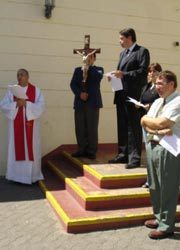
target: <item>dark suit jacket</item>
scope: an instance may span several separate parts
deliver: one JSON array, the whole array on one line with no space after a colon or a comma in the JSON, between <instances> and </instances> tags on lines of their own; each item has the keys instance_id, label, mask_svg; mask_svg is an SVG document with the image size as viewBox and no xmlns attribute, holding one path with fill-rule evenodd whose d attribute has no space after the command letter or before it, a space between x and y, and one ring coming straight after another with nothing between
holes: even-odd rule
<instances>
[{"instance_id":1,"label":"dark suit jacket","mask_svg":"<svg viewBox=\"0 0 180 250\"><path fill-rule=\"evenodd\" d=\"M102 106L102 99L100 89L100 82L103 76L104 70L102 67L92 66L90 66L88 71L87 84L88 100L85 102L90 106L96 108L101 108ZM84 101L80 99L80 93L84 91L82 86L83 74L81 67L79 67L75 69L70 85L71 89L73 92L75 96L74 101L74 109L80 109L84 105Z\"/></svg>"},{"instance_id":2,"label":"dark suit jacket","mask_svg":"<svg viewBox=\"0 0 180 250\"><path fill-rule=\"evenodd\" d=\"M151 105L158 97L159 99L159 96L155 87L154 85L153 88L151 83L148 83L143 87L140 98L140 102L144 104L149 104ZM140 107L139 110L139 111L141 115L141 117L147 113L147 112L144 108Z\"/></svg>"},{"instance_id":3,"label":"dark suit jacket","mask_svg":"<svg viewBox=\"0 0 180 250\"><path fill-rule=\"evenodd\" d=\"M117 104L119 103L120 99L124 98L127 96L129 96L138 100L139 100L142 88L147 82L147 78L148 68L150 61L149 51L147 49L136 44L133 50L128 57L126 55L126 59L123 58L125 53L125 51L123 51L120 55L120 59L118 64L117 69L123 71L124 75L122 79L123 89L125 90L121 91L116 91L115 94L114 103Z\"/></svg>"},{"instance_id":4,"label":"dark suit jacket","mask_svg":"<svg viewBox=\"0 0 180 250\"><path fill-rule=\"evenodd\" d=\"M147 83L143 88L141 93L140 100L143 104L149 104L151 105L158 97L159 99L159 96L155 87L154 85L153 88L151 83Z\"/></svg>"}]
</instances>

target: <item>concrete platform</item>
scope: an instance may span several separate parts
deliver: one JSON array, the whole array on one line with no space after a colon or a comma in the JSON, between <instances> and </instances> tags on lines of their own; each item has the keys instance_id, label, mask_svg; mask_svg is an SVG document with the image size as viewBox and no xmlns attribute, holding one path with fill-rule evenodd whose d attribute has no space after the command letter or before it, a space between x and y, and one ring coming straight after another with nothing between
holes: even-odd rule
<instances>
[{"instance_id":1,"label":"concrete platform","mask_svg":"<svg viewBox=\"0 0 180 250\"><path fill-rule=\"evenodd\" d=\"M82 207L65 188L59 181L58 177L51 172L46 170L45 175L45 181L40 181L40 186L45 193L47 198L51 205L58 215L65 228L67 232L71 232L75 233L106 229L115 228L140 224L143 224L144 220L152 217L152 211L151 207L136 208L122 209L106 210L100 211L88 211L82 208Z\"/></svg>"},{"instance_id":2,"label":"concrete platform","mask_svg":"<svg viewBox=\"0 0 180 250\"><path fill-rule=\"evenodd\" d=\"M96 160L89 160L85 158L73 158L70 154L76 149L71 145L65 145L61 146L43 158L43 168L45 180L40 182L40 186L48 200L60 219L66 231L75 233L99 230L103 230L113 228L142 225L145 220L153 217L152 210L150 203L148 190L140 187L146 179L146 169L144 164L134 169L126 169L124 164L108 164L106 157L109 159L113 157L115 149L113 145L104 144L106 145L100 145ZM178 205L177 214L177 221L180 216L180 208ZM143 151L144 160L145 155Z\"/></svg>"},{"instance_id":3,"label":"concrete platform","mask_svg":"<svg viewBox=\"0 0 180 250\"><path fill-rule=\"evenodd\" d=\"M118 188L129 187L142 186L146 180L147 176L147 171L144 165L134 169L128 169L128 170L125 168L126 164L109 164L106 160L104 163L104 157L102 161L101 159L101 155L104 153L100 152L100 156L98 154L96 160L90 160L86 158L79 158L81 159L71 157L71 154L65 150L61 151L61 155L63 156L71 162L72 166L74 166L82 170L84 175L97 185L103 188ZM112 151L111 153L111 158L112 156ZM110 156L110 151L109 154Z\"/></svg>"},{"instance_id":4,"label":"concrete platform","mask_svg":"<svg viewBox=\"0 0 180 250\"><path fill-rule=\"evenodd\" d=\"M119 208L126 208L134 205L135 207L141 206L150 205L149 193L148 189L142 188L142 187L114 189L101 188L95 184L88 178L80 173L77 169L70 165L70 162L66 162L63 158L59 157L60 158L48 161L48 166L60 179L66 186L66 188L80 204L84 209L89 210L93 210Z\"/></svg>"},{"instance_id":5,"label":"concrete platform","mask_svg":"<svg viewBox=\"0 0 180 250\"><path fill-rule=\"evenodd\" d=\"M83 208L65 188L59 181L58 177L50 171L48 169L45 173L45 181L40 181L40 186L44 192L48 200L60 219L63 225L67 232L76 233L92 231L108 229L124 227L128 227L138 225L143 225L144 221L150 218L153 218L152 208L148 206L139 208L134 207L126 209L119 209L96 211L88 211ZM180 215L180 206L178 206L177 213L177 218L179 221Z\"/></svg>"}]
</instances>

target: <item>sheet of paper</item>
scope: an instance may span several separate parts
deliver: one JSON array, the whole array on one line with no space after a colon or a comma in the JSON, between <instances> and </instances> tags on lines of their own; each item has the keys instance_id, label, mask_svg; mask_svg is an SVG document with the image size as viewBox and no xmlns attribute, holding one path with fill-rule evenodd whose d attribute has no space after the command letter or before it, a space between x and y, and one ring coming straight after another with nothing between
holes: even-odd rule
<instances>
[{"instance_id":1,"label":"sheet of paper","mask_svg":"<svg viewBox=\"0 0 180 250\"><path fill-rule=\"evenodd\" d=\"M145 105L144 105L140 102L134 99L135 98L127 97L130 98L126 101L131 102L138 106L145 108Z\"/></svg>"},{"instance_id":2,"label":"sheet of paper","mask_svg":"<svg viewBox=\"0 0 180 250\"><path fill-rule=\"evenodd\" d=\"M167 150L175 156L178 156L176 155L180 154L180 138L175 135L171 135L173 136L165 136L160 140L159 144L161 145Z\"/></svg>"},{"instance_id":3,"label":"sheet of paper","mask_svg":"<svg viewBox=\"0 0 180 250\"><path fill-rule=\"evenodd\" d=\"M110 77L111 79L111 81L110 81L113 92L120 90L124 89L123 88L122 82L120 78L115 77L112 73L114 72L112 71L113 72L109 72L103 75L107 76L105 77Z\"/></svg>"},{"instance_id":4,"label":"sheet of paper","mask_svg":"<svg viewBox=\"0 0 180 250\"><path fill-rule=\"evenodd\" d=\"M19 85L15 84L16 85L9 85L8 88L13 95L18 98L23 99L27 99L28 98L24 90L24 88Z\"/></svg>"}]
</instances>

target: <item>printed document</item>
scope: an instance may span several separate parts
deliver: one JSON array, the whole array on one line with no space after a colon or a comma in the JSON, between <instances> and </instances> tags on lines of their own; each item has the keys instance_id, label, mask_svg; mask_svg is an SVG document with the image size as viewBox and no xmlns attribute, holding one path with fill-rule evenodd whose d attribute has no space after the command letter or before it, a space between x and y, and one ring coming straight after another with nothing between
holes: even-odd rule
<instances>
[{"instance_id":1,"label":"printed document","mask_svg":"<svg viewBox=\"0 0 180 250\"><path fill-rule=\"evenodd\" d=\"M176 155L180 154L180 138L175 135L170 135L172 136L165 136L160 140L159 144L161 145L167 150L175 156L178 156Z\"/></svg>"},{"instance_id":2,"label":"printed document","mask_svg":"<svg viewBox=\"0 0 180 250\"><path fill-rule=\"evenodd\" d=\"M15 84L16 85L9 85L8 88L13 95L18 98L23 99L27 99L28 98L24 90L24 88L19 85Z\"/></svg>"},{"instance_id":3,"label":"printed document","mask_svg":"<svg viewBox=\"0 0 180 250\"><path fill-rule=\"evenodd\" d=\"M112 74L114 71L110 72L109 72L105 74L103 74L107 77L110 77L111 79L110 84L111 82L112 91L114 92L120 90L124 89L123 88L122 82L121 79L116 77Z\"/></svg>"},{"instance_id":4,"label":"printed document","mask_svg":"<svg viewBox=\"0 0 180 250\"><path fill-rule=\"evenodd\" d=\"M138 106L145 108L145 105L144 105L140 102L133 98L129 97L127 98L130 98L126 101L131 102Z\"/></svg>"}]
</instances>

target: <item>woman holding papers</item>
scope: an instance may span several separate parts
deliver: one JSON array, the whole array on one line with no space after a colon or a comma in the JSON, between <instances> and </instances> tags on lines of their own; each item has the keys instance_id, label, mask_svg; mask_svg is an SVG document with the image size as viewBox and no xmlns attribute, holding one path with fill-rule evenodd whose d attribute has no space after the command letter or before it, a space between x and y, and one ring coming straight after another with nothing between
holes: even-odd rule
<instances>
[{"instance_id":1,"label":"woman holding papers","mask_svg":"<svg viewBox=\"0 0 180 250\"><path fill-rule=\"evenodd\" d=\"M141 112L142 110L142 115L144 115L149 109L152 104L159 96L155 87L156 80L158 76L158 75L162 70L162 68L160 64L158 63L153 63L149 65L148 70L148 82L144 87L141 94L140 101L145 107L140 109ZM139 107L137 106L136 106L137 108Z\"/></svg>"},{"instance_id":2,"label":"woman holding papers","mask_svg":"<svg viewBox=\"0 0 180 250\"><path fill-rule=\"evenodd\" d=\"M148 82L144 87L141 94L140 101L143 105L144 103L144 107L136 106L137 109L138 107L141 114L141 117L146 114L153 102L158 98L159 98L159 94L157 92L155 85L158 75L162 70L162 68L160 64L158 63L151 63L148 68ZM146 183L141 186L148 189L148 181L146 181ZM146 142L146 140L144 137L144 141ZM144 136L145 138L145 134L144 132Z\"/></svg>"},{"instance_id":3,"label":"woman holding papers","mask_svg":"<svg viewBox=\"0 0 180 250\"><path fill-rule=\"evenodd\" d=\"M40 118L44 110L44 99L41 92L38 88L33 85L29 83L29 75L28 71L24 69L20 69L17 73L18 85L10 87L8 91L5 96L0 103L0 108L4 114L8 119L9 123L8 140L8 153L7 168L6 179L26 184L30 184L39 180L44 179L41 170L41 158L40 135Z\"/></svg>"}]
</instances>

